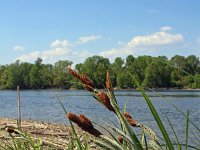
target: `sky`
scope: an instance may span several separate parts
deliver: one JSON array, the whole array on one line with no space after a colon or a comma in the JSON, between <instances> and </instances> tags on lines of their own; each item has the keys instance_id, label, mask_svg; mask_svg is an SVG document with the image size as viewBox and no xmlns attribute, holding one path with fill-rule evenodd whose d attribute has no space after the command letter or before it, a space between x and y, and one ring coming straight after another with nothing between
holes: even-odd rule
<instances>
[{"instance_id":1,"label":"sky","mask_svg":"<svg viewBox=\"0 0 200 150\"><path fill-rule=\"evenodd\" d=\"M74 64L83 63L86 58L96 55L102 56L108 58L112 61L117 57L125 58L129 55L136 57L141 55L160 56L167 56L169 59L175 55L181 55L186 57L190 55L195 55L200 58L200 0L164 0L166 1L157 0L71 0L0 0L0 65L13 63L17 60L24 62L34 63L38 57L42 58L43 63L49 63L53 64L59 60L71 60Z\"/></svg>"}]
</instances>

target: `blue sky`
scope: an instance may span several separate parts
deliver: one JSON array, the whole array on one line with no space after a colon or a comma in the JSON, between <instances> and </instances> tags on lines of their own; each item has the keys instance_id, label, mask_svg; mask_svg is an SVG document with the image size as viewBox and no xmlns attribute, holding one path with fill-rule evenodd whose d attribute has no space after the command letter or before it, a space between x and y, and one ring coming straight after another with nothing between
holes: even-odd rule
<instances>
[{"instance_id":1,"label":"blue sky","mask_svg":"<svg viewBox=\"0 0 200 150\"><path fill-rule=\"evenodd\" d=\"M34 62L37 57L41 57L44 63L54 63L58 60L69 60L78 63L83 62L88 56L99 55L108 58L112 61L116 57L120 57L124 58L131 54L136 57L140 55L149 55L153 56L164 55L169 58L175 55L180 55L187 56L193 54L200 57L200 0L167 0L163 1L159 0L143 0L139 1L133 0L56 0L0 0L0 64L7 64L15 62L18 59L29 62Z\"/></svg>"}]
</instances>

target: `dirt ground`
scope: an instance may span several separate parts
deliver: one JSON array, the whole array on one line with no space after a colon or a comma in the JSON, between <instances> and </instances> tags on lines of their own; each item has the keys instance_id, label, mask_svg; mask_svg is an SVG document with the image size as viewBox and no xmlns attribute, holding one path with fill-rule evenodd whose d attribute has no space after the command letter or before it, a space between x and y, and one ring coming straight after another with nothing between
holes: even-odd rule
<instances>
[{"instance_id":1,"label":"dirt ground","mask_svg":"<svg viewBox=\"0 0 200 150\"><path fill-rule=\"evenodd\" d=\"M69 140L71 135L72 135L70 127L63 124L58 124L50 123L35 121L27 120L23 120L21 123L21 128L31 134L32 137L36 138L40 138L47 147L51 145L53 142L53 146L57 148L55 149L66 149ZM0 118L0 130L1 128L0 135L0 141L9 139L9 137L8 133L4 129L6 126L17 127L17 121L13 119L4 118ZM79 133L79 135L83 135L84 133L80 129L76 128L77 133ZM95 145L92 145L91 143L91 149L95 149Z\"/></svg>"}]
</instances>

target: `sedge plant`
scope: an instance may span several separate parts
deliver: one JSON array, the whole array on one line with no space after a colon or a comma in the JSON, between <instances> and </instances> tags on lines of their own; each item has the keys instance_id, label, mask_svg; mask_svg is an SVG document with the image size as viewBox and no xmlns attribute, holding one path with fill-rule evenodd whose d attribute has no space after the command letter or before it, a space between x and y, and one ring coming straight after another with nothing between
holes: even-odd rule
<instances>
[{"instance_id":1,"label":"sedge plant","mask_svg":"<svg viewBox=\"0 0 200 150\"><path fill-rule=\"evenodd\" d=\"M186 140L186 144L180 144L180 143L177 137L177 143L174 143L168 133L163 123L162 122L160 117L150 99L142 87L131 73L130 74L134 82L140 91L150 110L159 128L162 135L161 141L153 130L147 126L140 123L133 119L131 115L127 112L120 109L115 96L110 77L109 73L107 70L106 79L106 91L97 89L94 85L92 81L84 74L80 74L71 68L67 68L68 72L73 76L79 80L87 90L91 92L92 95L96 100L117 117L119 124L120 128L109 124L104 121L105 128L104 126L96 124L106 130L109 135L105 135L100 131L96 129L93 125L94 123L88 118L82 114L78 115L71 112L66 111L66 115L69 120L75 136L76 141L78 149L84 149L81 143L79 138L76 133L74 126L72 122L76 124L83 130L89 134L90 140L98 145L98 148L102 149L121 150L141 150L145 149L164 150L162 149L170 150L174 150L178 144L178 149L181 149L181 145L184 145L186 149L190 147L191 148L197 149L199 148L188 145L188 138ZM134 128L138 128L141 132L140 136L136 135ZM186 136L188 137L188 126L189 121L187 120L186 132ZM65 107L61 104L63 108ZM126 110L126 108L123 109Z\"/></svg>"}]
</instances>

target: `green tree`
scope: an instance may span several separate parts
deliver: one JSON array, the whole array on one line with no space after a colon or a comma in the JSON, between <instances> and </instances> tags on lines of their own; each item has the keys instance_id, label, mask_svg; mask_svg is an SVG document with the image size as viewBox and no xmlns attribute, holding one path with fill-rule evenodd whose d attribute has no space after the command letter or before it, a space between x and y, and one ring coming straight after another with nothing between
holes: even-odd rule
<instances>
[{"instance_id":1,"label":"green tree","mask_svg":"<svg viewBox=\"0 0 200 150\"><path fill-rule=\"evenodd\" d=\"M194 81L192 85L192 88L200 88L200 74L195 74L194 77Z\"/></svg>"},{"instance_id":2,"label":"green tree","mask_svg":"<svg viewBox=\"0 0 200 150\"><path fill-rule=\"evenodd\" d=\"M126 58L125 68L129 71L132 71L133 64L135 60L136 59L132 56L134 55L128 55Z\"/></svg>"},{"instance_id":3,"label":"green tree","mask_svg":"<svg viewBox=\"0 0 200 150\"><path fill-rule=\"evenodd\" d=\"M8 74L8 66L4 65L1 65L0 68L0 89L6 89L7 88Z\"/></svg>"},{"instance_id":4,"label":"green tree","mask_svg":"<svg viewBox=\"0 0 200 150\"><path fill-rule=\"evenodd\" d=\"M200 73L200 63L199 58L194 55L191 55L187 57L186 60L186 68L188 68L184 71L186 71L192 75L195 75L196 73Z\"/></svg>"},{"instance_id":5,"label":"green tree","mask_svg":"<svg viewBox=\"0 0 200 150\"><path fill-rule=\"evenodd\" d=\"M21 62L17 61L16 62L10 65L9 64L8 71L8 76L7 87L10 89L14 89L18 86L22 86L22 81L20 69L20 63Z\"/></svg>"},{"instance_id":6,"label":"green tree","mask_svg":"<svg viewBox=\"0 0 200 150\"><path fill-rule=\"evenodd\" d=\"M161 57L159 58L153 58L153 61L149 64L147 66L145 70L145 78L143 82L143 85L145 85L149 87L155 88L160 87L169 87L170 85L170 72L168 70L166 63L163 63L164 60L162 60L163 58Z\"/></svg>"},{"instance_id":7,"label":"green tree","mask_svg":"<svg viewBox=\"0 0 200 150\"><path fill-rule=\"evenodd\" d=\"M129 74L126 72L125 71L121 72L121 73L117 75L117 87L119 88L123 88L121 89L126 88L130 88L130 79L131 79Z\"/></svg>"},{"instance_id":8,"label":"green tree","mask_svg":"<svg viewBox=\"0 0 200 150\"><path fill-rule=\"evenodd\" d=\"M31 69L29 74L30 78L30 87L34 89L38 89L43 87L42 76L42 60L43 59L39 58L35 61L35 63Z\"/></svg>"},{"instance_id":9,"label":"green tree","mask_svg":"<svg viewBox=\"0 0 200 150\"><path fill-rule=\"evenodd\" d=\"M112 86L115 86L119 88L124 87L122 84L123 84L123 80L124 76L123 78L124 75L122 74L124 71L124 61L121 57L117 57L117 59L116 57L114 63L111 64L111 68L110 66L113 75L114 85Z\"/></svg>"},{"instance_id":10,"label":"green tree","mask_svg":"<svg viewBox=\"0 0 200 150\"><path fill-rule=\"evenodd\" d=\"M132 64L132 69L130 70L136 78L138 81L138 82L143 83L143 81L145 77L145 70L147 66L148 63L149 65L152 60L150 56L139 56L139 57L135 59L133 65Z\"/></svg>"},{"instance_id":11,"label":"green tree","mask_svg":"<svg viewBox=\"0 0 200 150\"><path fill-rule=\"evenodd\" d=\"M48 88L53 87L53 65L49 64L45 64L45 66L43 63L41 71L42 78L41 76L42 84L43 82L42 88Z\"/></svg>"},{"instance_id":12,"label":"green tree","mask_svg":"<svg viewBox=\"0 0 200 150\"><path fill-rule=\"evenodd\" d=\"M105 58L104 58L101 56L93 56L88 58L87 58L83 64L77 64L76 67L80 72L78 73L83 73L87 75L94 83L95 86L99 88L103 88L105 86L101 84L102 82L105 83L106 71L107 70L109 69L110 64L109 59Z\"/></svg>"},{"instance_id":13,"label":"green tree","mask_svg":"<svg viewBox=\"0 0 200 150\"><path fill-rule=\"evenodd\" d=\"M21 63L20 66L20 72L22 80L21 79L22 84L20 88L26 89L30 88L30 78L29 73L30 75L30 70L31 70L33 65L29 63L25 62L26 63Z\"/></svg>"},{"instance_id":14,"label":"green tree","mask_svg":"<svg viewBox=\"0 0 200 150\"><path fill-rule=\"evenodd\" d=\"M175 55L175 56L171 58L170 62L174 67L173 71L172 69L171 77L172 81L172 85L176 87L182 87L184 86L183 81L183 76L188 74L185 73L183 72L187 70L187 61L185 57L183 56Z\"/></svg>"},{"instance_id":15,"label":"green tree","mask_svg":"<svg viewBox=\"0 0 200 150\"><path fill-rule=\"evenodd\" d=\"M132 56L134 55L129 55L126 57L126 61L125 66L126 71L131 72L129 73L134 74L134 69L133 71L134 65L134 61L137 59ZM126 85L128 86L126 87L135 88L136 86L133 81L132 78L133 77L127 76L126 82L128 83Z\"/></svg>"},{"instance_id":16,"label":"green tree","mask_svg":"<svg viewBox=\"0 0 200 150\"><path fill-rule=\"evenodd\" d=\"M113 63L111 65L108 58L103 58L105 57L94 55L96 56L89 57L83 62L85 63L76 64L75 68L79 73L83 73L87 75L94 83L97 88L104 88L105 85L101 84L106 82L106 71L109 70L110 72L112 84L114 87L125 88L135 88L134 83L128 72L132 73L140 83L154 88L161 87L199 88L200 62L199 58L195 55L191 55L187 57L176 55L169 60L164 56L153 57L149 56L140 56L136 58L131 55L127 56L125 61L120 57L116 57ZM38 58L34 64L29 63L25 62L21 62L18 60L14 63L7 65L0 65L0 89L15 89L17 85L24 89L30 89L53 88L63 88L67 89L71 87L78 88L83 88L81 84L66 71L66 67L72 65L72 61L65 60L56 62L54 65L50 64L42 64L42 59Z\"/></svg>"},{"instance_id":17,"label":"green tree","mask_svg":"<svg viewBox=\"0 0 200 150\"><path fill-rule=\"evenodd\" d=\"M71 77L67 72L66 67L71 66L72 64L72 62L67 60L63 60L65 61L59 61L55 63L53 70L53 86L59 88L70 88L71 84L70 82L71 78Z\"/></svg>"}]
</instances>

